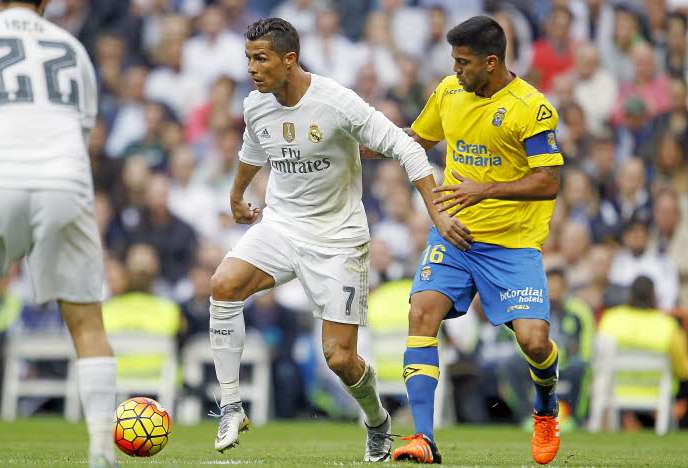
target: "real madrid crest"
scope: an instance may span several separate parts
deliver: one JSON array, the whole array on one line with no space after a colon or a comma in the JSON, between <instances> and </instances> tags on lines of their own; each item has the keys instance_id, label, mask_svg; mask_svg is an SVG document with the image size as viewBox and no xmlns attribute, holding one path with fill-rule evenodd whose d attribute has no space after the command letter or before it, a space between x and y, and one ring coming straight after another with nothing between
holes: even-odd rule
<instances>
[{"instance_id":1,"label":"real madrid crest","mask_svg":"<svg viewBox=\"0 0 688 468\"><path fill-rule=\"evenodd\" d=\"M498 108L493 117L492 124L496 127L500 127L504 119L505 113L506 113L506 109L502 107L501 107L499 108Z\"/></svg>"},{"instance_id":2,"label":"real madrid crest","mask_svg":"<svg viewBox=\"0 0 688 468\"><path fill-rule=\"evenodd\" d=\"M284 122L283 125L283 136L285 140L289 143L293 142L295 138L296 133L295 130L295 124L291 122Z\"/></svg>"},{"instance_id":3,"label":"real madrid crest","mask_svg":"<svg viewBox=\"0 0 688 468\"><path fill-rule=\"evenodd\" d=\"M308 135L309 140L313 143L317 143L321 141L324 137L323 132L319 129L318 125L313 123L314 124L311 124L309 128Z\"/></svg>"}]
</instances>

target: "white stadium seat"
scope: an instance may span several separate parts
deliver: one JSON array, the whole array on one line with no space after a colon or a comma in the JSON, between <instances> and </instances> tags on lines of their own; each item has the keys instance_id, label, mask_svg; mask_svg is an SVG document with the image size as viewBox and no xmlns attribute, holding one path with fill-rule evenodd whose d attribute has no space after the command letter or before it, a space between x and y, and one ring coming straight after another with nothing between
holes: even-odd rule
<instances>
[{"instance_id":1,"label":"white stadium seat","mask_svg":"<svg viewBox=\"0 0 688 468\"><path fill-rule=\"evenodd\" d=\"M606 420L610 429L618 430L621 410L656 411L655 430L658 435L665 435L672 425L672 415L673 395L672 391L673 377L671 366L667 355L634 349L619 349L614 339L601 335L596 338L593 365L593 379L591 399L591 411L589 423L589 429L594 432L601 431ZM649 383L644 380L631 383L647 390L643 392L631 392L627 394L618 391L618 375L620 373L649 373L657 375L655 380Z\"/></svg>"},{"instance_id":2,"label":"white stadium seat","mask_svg":"<svg viewBox=\"0 0 688 468\"><path fill-rule=\"evenodd\" d=\"M75 352L69 335L66 331L53 333L25 333L18 330L8 334L5 351L5 366L2 396L2 419L9 421L16 419L18 405L20 397L57 397L65 399L64 414L68 421L77 421L82 417L75 372ZM162 359L159 371L153 374L130 376L118 373L117 387L119 400L136 395L155 395L162 406L173 413L176 390L177 351L174 337L149 335L118 334L108 336L116 357L136 355L160 355ZM68 361L67 377L28 379L22 379L21 369L26 361Z\"/></svg>"}]
</instances>

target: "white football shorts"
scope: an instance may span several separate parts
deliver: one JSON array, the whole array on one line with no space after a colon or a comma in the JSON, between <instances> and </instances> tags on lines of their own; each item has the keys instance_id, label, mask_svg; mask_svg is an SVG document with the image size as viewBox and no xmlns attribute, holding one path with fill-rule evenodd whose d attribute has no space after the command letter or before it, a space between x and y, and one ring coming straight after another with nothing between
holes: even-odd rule
<instances>
[{"instance_id":1,"label":"white football shorts","mask_svg":"<svg viewBox=\"0 0 688 468\"><path fill-rule=\"evenodd\" d=\"M77 303L101 302L103 294L103 265L101 245L96 223L92 199L76 192L0 189L0 274L4 274L11 263L25 256L36 302L44 303L54 299Z\"/></svg>"},{"instance_id":2,"label":"white football shorts","mask_svg":"<svg viewBox=\"0 0 688 468\"><path fill-rule=\"evenodd\" d=\"M267 222L260 222L249 229L243 236L233 250L227 253L226 258L234 257L246 261L273 277L277 286L296 278L300 281L305 291L316 307L313 313L314 317L333 322L363 325L367 325L368 279L369 264L368 253L368 243L352 248L326 248L300 243L284 235L282 230Z\"/></svg>"}]
</instances>

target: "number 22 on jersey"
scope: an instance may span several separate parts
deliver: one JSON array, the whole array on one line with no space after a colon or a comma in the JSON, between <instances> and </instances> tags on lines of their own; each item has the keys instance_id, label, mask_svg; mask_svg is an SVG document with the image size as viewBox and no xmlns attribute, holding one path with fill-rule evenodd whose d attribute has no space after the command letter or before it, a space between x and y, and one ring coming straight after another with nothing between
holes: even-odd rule
<instances>
[{"instance_id":1,"label":"number 22 on jersey","mask_svg":"<svg viewBox=\"0 0 688 468\"><path fill-rule=\"evenodd\" d=\"M58 75L61 70L76 66L76 54L72 46L64 42L56 41L37 41L40 48L61 50L63 54L53 59L43 62L43 69L47 91L48 100L54 104L78 107L79 102L78 83L74 80L69 81L70 88L68 93L63 93L59 87ZM24 75L16 75L17 85L12 91L5 81L5 71L9 68L26 60L26 55L23 40L16 38L0 38L0 50L6 49L5 55L0 55L0 105L19 103L34 103L34 83L31 76Z\"/></svg>"}]
</instances>

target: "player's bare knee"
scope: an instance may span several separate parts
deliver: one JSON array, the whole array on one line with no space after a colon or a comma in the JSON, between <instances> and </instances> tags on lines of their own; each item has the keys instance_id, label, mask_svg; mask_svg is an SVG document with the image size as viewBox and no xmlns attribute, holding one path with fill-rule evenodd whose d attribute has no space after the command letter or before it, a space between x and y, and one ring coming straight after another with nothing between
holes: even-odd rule
<instances>
[{"instance_id":1,"label":"player's bare knee","mask_svg":"<svg viewBox=\"0 0 688 468\"><path fill-rule=\"evenodd\" d=\"M347 374L349 369L354 365L356 357L356 353L352 353L344 347L336 345L327 345L325 344L323 348L324 356L328 366L335 374L340 375Z\"/></svg>"},{"instance_id":2,"label":"player's bare knee","mask_svg":"<svg viewBox=\"0 0 688 468\"><path fill-rule=\"evenodd\" d=\"M245 300L247 295L244 290L245 289L238 279L231 274L218 268L212 276L210 280L212 297L216 300L227 301L240 301Z\"/></svg>"},{"instance_id":3,"label":"player's bare knee","mask_svg":"<svg viewBox=\"0 0 688 468\"><path fill-rule=\"evenodd\" d=\"M411 335L426 336L436 336L439 327L441 322L441 318L438 318L431 307L424 303L416 304L412 303L409 313L409 329Z\"/></svg>"},{"instance_id":4,"label":"player's bare knee","mask_svg":"<svg viewBox=\"0 0 688 468\"><path fill-rule=\"evenodd\" d=\"M522 350L528 357L537 362L542 362L547 358L551 350L551 346L547 337L537 333L530 333L525 336L517 337L517 340Z\"/></svg>"}]
</instances>

